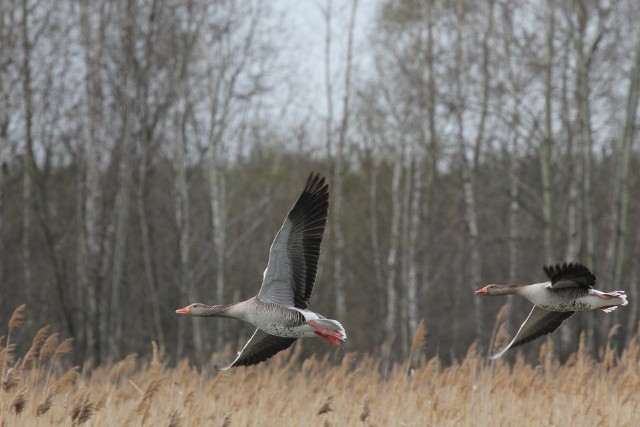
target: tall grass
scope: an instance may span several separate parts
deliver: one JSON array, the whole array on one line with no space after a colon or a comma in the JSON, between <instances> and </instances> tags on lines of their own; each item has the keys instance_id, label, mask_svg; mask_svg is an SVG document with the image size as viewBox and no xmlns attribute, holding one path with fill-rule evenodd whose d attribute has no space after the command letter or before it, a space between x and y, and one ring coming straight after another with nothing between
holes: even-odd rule
<instances>
[{"instance_id":1,"label":"tall grass","mask_svg":"<svg viewBox=\"0 0 640 427\"><path fill-rule=\"evenodd\" d=\"M261 365L218 372L212 367L200 371L186 361L167 367L161 352L152 344L149 357L130 356L112 366L102 366L80 373L79 368L63 369L62 358L71 351L71 341L58 342L58 336L45 327L36 334L30 349L23 355L16 355L9 339L20 328L14 324L6 338L0 339L0 425L71 426L137 425L178 427L191 425L230 426L270 425L321 426L369 425L373 426L534 425L636 425L639 404L640 370L640 346L636 338L618 358L610 348L603 349L599 363L587 356L583 346L562 365L555 359L549 343L542 347L537 364L526 363L519 357L512 366L501 360L490 364L471 347L464 359L449 366L442 366L437 359L425 360L416 355L424 342L426 331L421 327L410 362L394 365L385 380L381 373L381 358L346 354L338 366L326 358L299 360L300 344Z\"/></svg>"}]
</instances>

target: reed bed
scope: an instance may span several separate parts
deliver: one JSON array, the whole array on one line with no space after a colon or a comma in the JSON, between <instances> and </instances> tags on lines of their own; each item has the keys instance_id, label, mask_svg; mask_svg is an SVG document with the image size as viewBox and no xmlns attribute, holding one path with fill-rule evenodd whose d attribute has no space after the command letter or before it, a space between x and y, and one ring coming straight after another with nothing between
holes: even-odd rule
<instances>
[{"instance_id":1,"label":"reed bed","mask_svg":"<svg viewBox=\"0 0 640 427\"><path fill-rule=\"evenodd\" d=\"M72 351L71 340L62 341L45 326L37 333L29 350L24 355L16 355L10 340L20 326L23 307L12 319L7 336L0 339L0 426L94 426L117 425L150 426L284 426L479 426L520 425L625 426L637 425L640 382L640 346L636 340L618 357L610 350L604 350L600 363L588 358L582 348L561 365L553 356L548 343L542 347L537 364L526 363L519 357L512 366L501 360L489 363L471 347L464 359L449 366L442 366L437 359L425 360L413 355L407 363L394 365L385 377L382 373L382 359L346 353L338 365L327 358L299 360L300 345L260 365L218 373L214 367L198 370L186 360L168 367L160 351L151 343L149 357L129 356L117 363L80 372L79 368L64 369L64 357ZM425 340L423 327L417 339L417 347Z\"/></svg>"}]
</instances>

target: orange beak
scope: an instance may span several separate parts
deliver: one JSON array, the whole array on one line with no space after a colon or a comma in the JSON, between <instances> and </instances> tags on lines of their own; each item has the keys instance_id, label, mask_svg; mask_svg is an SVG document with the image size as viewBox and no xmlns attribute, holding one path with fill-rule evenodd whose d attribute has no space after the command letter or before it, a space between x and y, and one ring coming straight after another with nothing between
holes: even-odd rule
<instances>
[{"instance_id":1,"label":"orange beak","mask_svg":"<svg viewBox=\"0 0 640 427\"><path fill-rule=\"evenodd\" d=\"M188 305L187 307L182 308L175 311L175 313L180 314L190 314L190 310Z\"/></svg>"},{"instance_id":2,"label":"orange beak","mask_svg":"<svg viewBox=\"0 0 640 427\"><path fill-rule=\"evenodd\" d=\"M488 294L488 290L487 287L483 287L485 288L480 289L474 293L477 295L484 295Z\"/></svg>"}]
</instances>

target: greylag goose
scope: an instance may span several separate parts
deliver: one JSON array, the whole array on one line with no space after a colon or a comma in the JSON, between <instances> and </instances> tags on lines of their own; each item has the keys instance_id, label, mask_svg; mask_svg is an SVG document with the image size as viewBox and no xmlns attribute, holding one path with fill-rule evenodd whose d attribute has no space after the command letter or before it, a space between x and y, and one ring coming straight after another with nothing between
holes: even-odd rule
<instances>
[{"instance_id":1,"label":"greylag goose","mask_svg":"<svg viewBox=\"0 0 640 427\"><path fill-rule=\"evenodd\" d=\"M476 291L476 295L492 296L513 294L523 296L535 305L513 339L503 350L490 356L492 360L500 357L509 349L531 341L539 337L553 332L568 318L576 311L583 310L599 309L607 313L611 312L620 305L627 305L625 291L604 292L593 289L596 282L596 276L584 265L576 263L563 264L554 266L545 266L544 270L550 280L545 282L525 285L498 285L492 284Z\"/></svg>"},{"instance_id":2,"label":"greylag goose","mask_svg":"<svg viewBox=\"0 0 640 427\"><path fill-rule=\"evenodd\" d=\"M176 313L203 317L224 317L240 319L253 324L257 329L244 347L227 367L218 367L223 371L231 367L246 366L259 363L290 347L299 338L316 336L338 347L346 338L345 330L338 321L328 319L307 309L315 281L320 248L327 219L329 192L324 178L312 173L308 178L304 190L289 213L271 245L267 267L264 272L262 284L257 296L241 302L230 304L209 306L201 303L195 303L176 311Z\"/></svg>"}]
</instances>

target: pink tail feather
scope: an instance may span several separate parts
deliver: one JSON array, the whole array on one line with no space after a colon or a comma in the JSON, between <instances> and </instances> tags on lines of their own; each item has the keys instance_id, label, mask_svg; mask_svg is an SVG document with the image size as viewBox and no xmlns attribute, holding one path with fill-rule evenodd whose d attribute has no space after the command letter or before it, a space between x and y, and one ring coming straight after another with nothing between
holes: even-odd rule
<instances>
[{"instance_id":1,"label":"pink tail feather","mask_svg":"<svg viewBox=\"0 0 640 427\"><path fill-rule=\"evenodd\" d=\"M317 329L314 332L318 337L327 342L337 347L346 337L342 331L338 330L333 330L322 327L317 322L312 320L307 323Z\"/></svg>"},{"instance_id":2,"label":"pink tail feather","mask_svg":"<svg viewBox=\"0 0 640 427\"><path fill-rule=\"evenodd\" d=\"M591 294L600 298L607 300L617 299L621 299L622 301L621 303L608 305L606 306L600 307L598 308L606 313L609 313L615 310L619 305L623 306L628 304L627 297L625 291L620 291L604 292L595 290L591 290Z\"/></svg>"}]
</instances>

